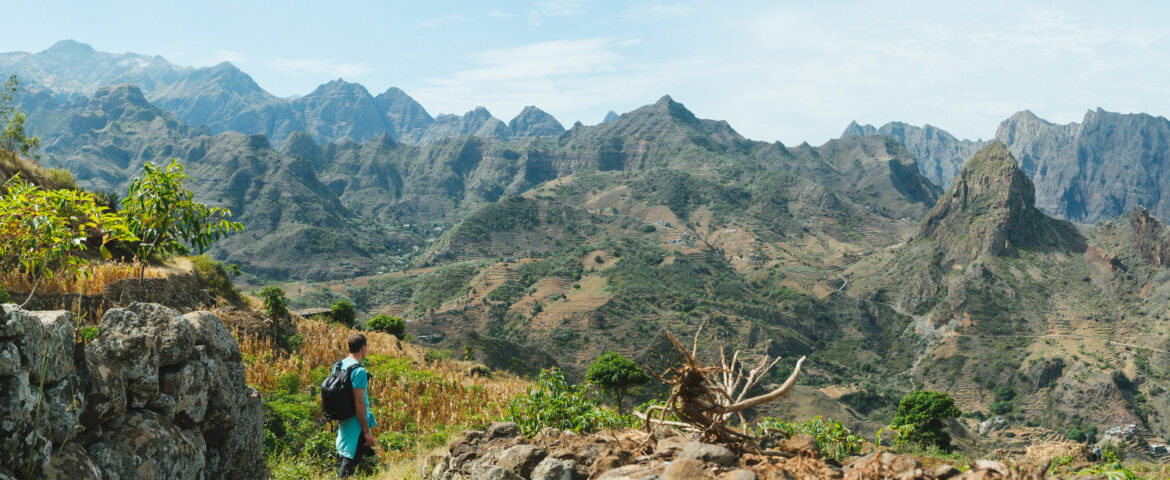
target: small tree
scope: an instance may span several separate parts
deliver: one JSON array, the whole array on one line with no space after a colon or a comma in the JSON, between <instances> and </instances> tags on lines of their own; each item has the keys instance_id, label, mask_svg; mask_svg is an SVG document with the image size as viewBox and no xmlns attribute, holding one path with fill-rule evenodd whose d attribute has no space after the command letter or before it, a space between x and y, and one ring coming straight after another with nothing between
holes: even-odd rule
<instances>
[{"instance_id":1,"label":"small tree","mask_svg":"<svg viewBox=\"0 0 1170 480\"><path fill-rule=\"evenodd\" d=\"M194 201L194 194L182 185L187 177L178 161L174 159L165 167L159 167L151 163L144 164L144 175L132 181L126 198L122 200L122 212L131 230L140 239L138 257L145 262L155 254L186 253L188 244L202 254L214 241L235 231L243 231L243 225L229 220L233 214L226 208L210 207Z\"/></svg>"},{"instance_id":2,"label":"small tree","mask_svg":"<svg viewBox=\"0 0 1170 480\"><path fill-rule=\"evenodd\" d=\"M332 304L330 317L332 321L336 322L349 327L353 327L355 325L356 313L354 306L347 300L343 299L339 299Z\"/></svg>"},{"instance_id":3,"label":"small tree","mask_svg":"<svg viewBox=\"0 0 1170 480\"><path fill-rule=\"evenodd\" d=\"M34 152L40 145L40 139L35 136L26 136L24 125L26 118L25 114L16 109L13 104L14 98L19 86L19 82L16 75L11 75L0 88L0 149L10 151L14 155L18 153L25 156L36 156Z\"/></svg>"},{"instance_id":4,"label":"small tree","mask_svg":"<svg viewBox=\"0 0 1170 480\"><path fill-rule=\"evenodd\" d=\"M607 351L595 359L586 372L586 379L595 384L614 399L619 412L622 410L623 399L631 389L646 383L652 378L634 362L615 351Z\"/></svg>"},{"instance_id":5,"label":"small tree","mask_svg":"<svg viewBox=\"0 0 1170 480\"><path fill-rule=\"evenodd\" d=\"M368 321L366 325L367 329L381 332L391 334L401 339L405 336L405 320L399 317L384 315L377 315Z\"/></svg>"},{"instance_id":6,"label":"small tree","mask_svg":"<svg viewBox=\"0 0 1170 480\"><path fill-rule=\"evenodd\" d=\"M280 288L275 286L264 287L259 293L266 313L270 318L279 320L288 318L289 314L287 307L287 298L284 291Z\"/></svg>"},{"instance_id":7,"label":"small tree","mask_svg":"<svg viewBox=\"0 0 1170 480\"><path fill-rule=\"evenodd\" d=\"M129 241L136 238L127 228L120 216L110 213L107 208L98 205L93 195L82 191L62 189L47 190L25 182L17 174L0 186L5 193L0 196L0 270L18 272L31 282L29 300L41 281L62 273L85 278L91 272L84 268L88 263L88 257L79 254L89 248L96 248L102 256L110 256L105 244L114 241Z\"/></svg>"},{"instance_id":8,"label":"small tree","mask_svg":"<svg viewBox=\"0 0 1170 480\"><path fill-rule=\"evenodd\" d=\"M906 436L904 441L926 447L934 446L944 450L951 450L951 438L946 429L946 422L950 419L961 415L960 410L955 407L953 399L946 394L932 391L914 391L903 397L900 402L891 426L896 428L905 425L911 425L913 429Z\"/></svg>"}]
</instances>

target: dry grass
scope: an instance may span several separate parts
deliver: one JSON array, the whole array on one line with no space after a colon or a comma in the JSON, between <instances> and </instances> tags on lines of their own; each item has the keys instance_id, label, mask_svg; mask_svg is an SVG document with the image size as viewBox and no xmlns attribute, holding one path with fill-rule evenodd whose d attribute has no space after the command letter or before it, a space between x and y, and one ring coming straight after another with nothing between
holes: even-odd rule
<instances>
[{"instance_id":1,"label":"dry grass","mask_svg":"<svg viewBox=\"0 0 1170 480\"><path fill-rule=\"evenodd\" d=\"M0 286L11 292L31 292L35 286L35 292L48 294L57 293L92 295L101 295L106 286L118 281L133 278L139 278L141 263L135 262L105 262L91 264L85 267L88 277L66 274L59 274L50 279L37 280L15 272L0 272ZM144 278L165 278L175 270L171 267L147 267L143 273Z\"/></svg>"},{"instance_id":2,"label":"dry grass","mask_svg":"<svg viewBox=\"0 0 1170 480\"><path fill-rule=\"evenodd\" d=\"M1087 444L1074 442L1050 442L1033 445L1026 447L1024 458L1029 461L1037 463L1043 463L1058 457L1067 457L1074 461L1079 462L1088 461L1091 453L1089 446Z\"/></svg>"},{"instance_id":3,"label":"dry grass","mask_svg":"<svg viewBox=\"0 0 1170 480\"><path fill-rule=\"evenodd\" d=\"M495 373L491 379L470 373L473 363L449 360L427 361L427 349L398 341L394 336L376 332L363 332L367 337L371 355L380 355L379 363L371 367L370 397L372 410L379 423L373 430L375 436L392 432L408 432L421 437L434 432L447 432L462 426L484 425L502 416L508 402L528 386L528 381L508 374ZM241 348L245 355L247 382L266 392L274 390L281 376L293 373L303 380L311 377L309 372L322 367L327 368L347 354L347 339L354 331L344 327L315 320L297 319L292 323L304 342L290 354L277 347L272 339L261 335L238 334ZM383 460L390 463L400 462L418 456L423 452L382 452Z\"/></svg>"}]
</instances>

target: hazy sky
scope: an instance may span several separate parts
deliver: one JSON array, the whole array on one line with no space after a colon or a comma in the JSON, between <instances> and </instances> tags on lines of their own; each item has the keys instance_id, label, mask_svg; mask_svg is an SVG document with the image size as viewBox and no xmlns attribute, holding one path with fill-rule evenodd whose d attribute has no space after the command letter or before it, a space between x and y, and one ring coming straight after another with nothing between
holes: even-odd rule
<instances>
[{"instance_id":1,"label":"hazy sky","mask_svg":"<svg viewBox=\"0 0 1170 480\"><path fill-rule=\"evenodd\" d=\"M1170 105L1170 2L1072 1L1051 2L839 1L826 2L750 1L619 1L551 0L531 2L271 1L37 1L6 4L0 51L39 51L66 37L87 43L102 51L156 54L182 65L209 65L228 59L255 78L262 87L280 96L308 93L319 84L339 77L361 83L375 94L397 85L434 113L462 113L482 104L505 122L527 105L536 105L556 116L567 128L575 121L596 124L608 110L625 112L669 94L703 118L725 119L743 135L759 140L820 143L839 134L851 119L876 125L892 120L933 124L964 138L992 137L999 122L1022 108L1059 123L1079 121L1088 108L1167 115Z\"/></svg>"}]
</instances>

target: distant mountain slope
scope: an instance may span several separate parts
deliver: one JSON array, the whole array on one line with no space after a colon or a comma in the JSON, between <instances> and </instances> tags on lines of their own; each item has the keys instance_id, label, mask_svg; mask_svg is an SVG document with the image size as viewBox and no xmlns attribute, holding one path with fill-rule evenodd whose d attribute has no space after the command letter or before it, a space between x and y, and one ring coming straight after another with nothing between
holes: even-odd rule
<instances>
[{"instance_id":1,"label":"distant mountain slope","mask_svg":"<svg viewBox=\"0 0 1170 480\"><path fill-rule=\"evenodd\" d=\"M920 127L898 122L891 122L877 128L867 124L862 126L853 121L841 135L842 137L868 135L883 135L903 144L917 158L919 167L927 178L936 185L946 188L968 158L988 144L986 141L959 140L945 131L930 125Z\"/></svg>"},{"instance_id":2,"label":"distant mountain slope","mask_svg":"<svg viewBox=\"0 0 1170 480\"><path fill-rule=\"evenodd\" d=\"M1170 120L1143 114L1119 114L1098 109L1087 112L1082 122L1059 125L1044 120L1027 110L1016 113L999 125L994 138L1005 144L1019 162L1020 169L1030 177L1035 186L1037 208L1050 215L1082 223L1095 223L1114 218L1135 207L1142 206L1161 218L1170 218L1170 171L1166 166L1166 159L1170 157ZM931 126L916 127L893 121L879 128L853 122L844 130L842 137L862 135L882 135L902 143L913 153L925 175L938 185L948 186L965 160L989 143L984 141L959 140L944 131Z\"/></svg>"},{"instance_id":3,"label":"distant mountain slope","mask_svg":"<svg viewBox=\"0 0 1170 480\"><path fill-rule=\"evenodd\" d=\"M94 95L100 88L128 83L137 86L150 102L172 113L191 127L206 125L212 133L234 131L246 134L263 134L279 145L294 131L308 132L318 143L349 141L362 142L386 133L399 142L422 144L459 135L521 138L559 135L564 129L552 116L538 109L526 109L514 121L517 126L512 127L493 117L480 107L463 116L445 115L437 123L420 104L399 89L392 87L375 98L361 85L338 80L326 83L306 95L292 99L279 98L266 92L249 76L227 61L211 67L194 68L175 65L162 58L131 53L115 54L96 51L91 46L65 39L40 53L0 53L0 75L16 74L24 83L26 92L41 91L59 103ZM21 101L33 101L25 94Z\"/></svg>"},{"instance_id":4,"label":"distant mountain slope","mask_svg":"<svg viewBox=\"0 0 1170 480\"><path fill-rule=\"evenodd\" d=\"M1145 207L1162 219L1170 218L1170 169L1166 162L1170 157L1170 122L1165 118L1142 114L1119 114L1098 109L1086 112L1082 122L1058 125L1042 120L1028 111L1019 112L1001 124L996 134L1020 161L1021 168L1032 177L1037 189L1037 206L1042 210L1074 221L1093 223L1111 219L1138 206Z\"/></svg>"},{"instance_id":5,"label":"distant mountain slope","mask_svg":"<svg viewBox=\"0 0 1170 480\"><path fill-rule=\"evenodd\" d=\"M1143 397L1165 390L1165 378L1151 369L1128 368L1129 358L1112 354L1111 342L1122 341L1144 358L1168 343L1164 336L1169 324L1159 312L1170 299L1170 273L1161 262L1169 235L1165 226L1140 209L1094 230L1049 217L1033 206L1033 185L1004 145L995 141L974 155L926 217L911 240L885 254L863 259L849 268L849 294L891 307L915 318L910 333L923 343L912 376L925 388L951 392L961 410L1010 415L1060 431L1084 425L1140 424L1161 436L1170 433L1168 402L1149 402ZM1089 417L1077 412L1100 412Z\"/></svg>"}]
</instances>

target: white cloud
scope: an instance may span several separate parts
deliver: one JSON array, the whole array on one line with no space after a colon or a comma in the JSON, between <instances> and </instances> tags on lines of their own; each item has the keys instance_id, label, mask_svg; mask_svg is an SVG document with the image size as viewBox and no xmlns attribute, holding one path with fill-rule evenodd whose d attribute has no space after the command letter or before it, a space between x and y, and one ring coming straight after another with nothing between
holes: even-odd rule
<instances>
[{"instance_id":1,"label":"white cloud","mask_svg":"<svg viewBox=\"0 0 1170 480\"><path fill-rule=\"evenodd\" d=\"M419 26L425 28L433 28L449 24L467 22L469 19L463 15L459 14L449 14L417 22Z\"/></svg>"},{"instance_id":2,"label":"white cloud","mask_svg":"<svg viewBox=\"0 0 1170 480\"><path fill-rule=\"evenodd\" d=\"M654 1L645 3L639 2L634 4L624 13L624 17L631 20L654 21L658 21L667 20L689 15L696 11L695 6L689 2L674 2Z\"/></svg>"},{"instance_id":3,"label":"white cloud","mask_svg":"<svg viewBox=\"0 0 1170 480\"><path fill-rule=\"evenodd\" d=\"M576 16L584 13L585 0L546 0L537 2L535 6L529 13L528 18L530 23L534 26L540 26L543 22L544 18L551 17L563 17Z\"/></svg>"},{"instance_id":4,"label":"white cloud","mask_svg":"<svg viewBox=\"0 0 1170 480\"><path fill-rule=\"evenodd\" d=\"M370 73L372 69L360 63L347 63L329 59L309 58L276 58L265 63L266 67L282 74L289 75L306 75L325 76L331 78L350 78Z\"/></svg>"}]
</instances>

